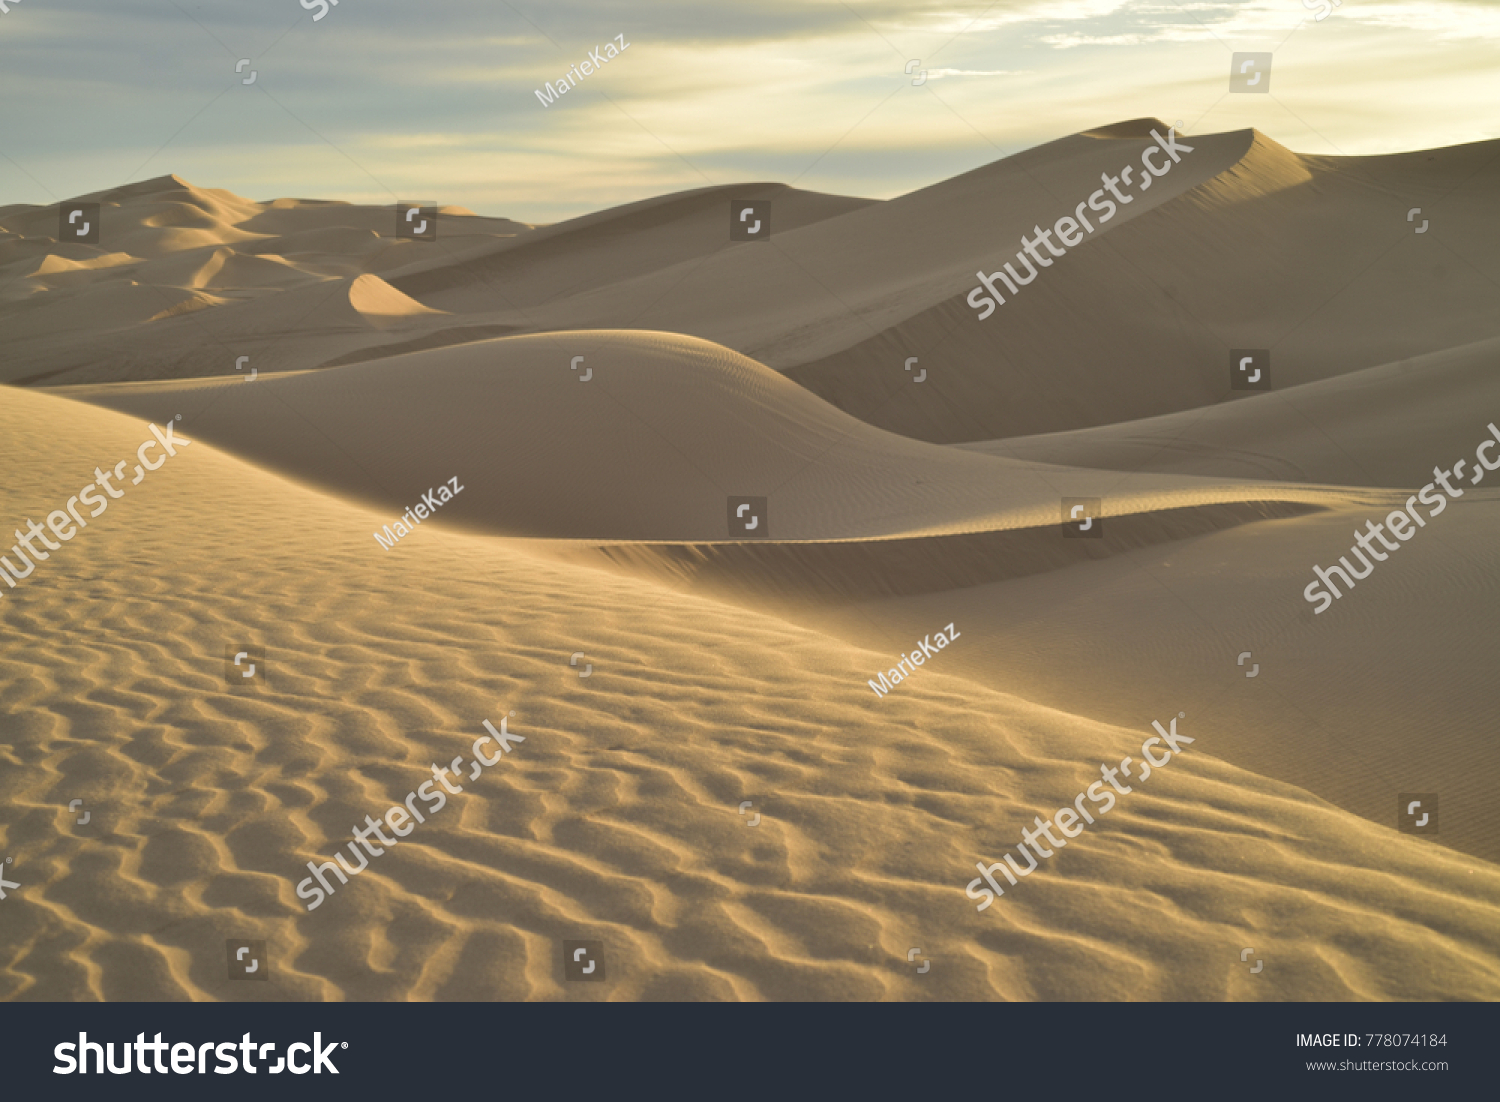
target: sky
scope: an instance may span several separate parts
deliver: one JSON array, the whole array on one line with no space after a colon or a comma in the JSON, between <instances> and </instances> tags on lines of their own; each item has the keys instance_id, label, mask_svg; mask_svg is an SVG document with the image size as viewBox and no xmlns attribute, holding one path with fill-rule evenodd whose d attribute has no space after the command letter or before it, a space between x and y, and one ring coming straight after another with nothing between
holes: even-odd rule
<instances>
[{"instance_id":1,"label":"sky","mask_svg":"<svg viewBox=\"0 0 1500 1102\"><path fill-rule=\"evenodd\" d=\"M626 202L708 185L768 180L821 191L888 199L1073 132L1150 115L1195 134L1253 127L1300 153L1364 156L1500 138L1500 1L1445 0L1261 0L1239 3L1158 0L842 2L838 0L595 0L200 0L2 0L0 35L0 204L45 204L167 173L258 200L292 197L384 204L415 197L530 223L549 223ZM1229 92L1234 52L1271 52L1268 94ZM545 106L536 92L611 43L629 47Z\"/></svg>"}]
</instances>

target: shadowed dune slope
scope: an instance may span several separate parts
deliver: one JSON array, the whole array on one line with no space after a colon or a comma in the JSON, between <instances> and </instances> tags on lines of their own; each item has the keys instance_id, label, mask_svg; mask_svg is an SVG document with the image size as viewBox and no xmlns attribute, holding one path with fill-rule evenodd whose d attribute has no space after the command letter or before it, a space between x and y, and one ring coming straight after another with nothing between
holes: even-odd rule
<instances>
[{"instance_id":1,"label":"shadowed dune slope","mask_svg":"<svg viewBox=\"0 0 1500 1102\"><path fill-rule=\"evenodd\" d=\"M515 535L622 540L722 540L730 538L729 497L766 497L770 509L755 538L849 540L1056 525L1063 496L1099 496L1118 476L1002 459L905 439L862 424L753 360L704 341L672 334L579 332L504 338L252 382L219 380L67 389L68 395L156 419L183 414L182 428L246 458L400 513L423 492L456 476L465 492L439 514L439 523L457 522ZM1169 475L1145 478L1110 499L1112 515L1235 502L1323 503L1344 498L1323 488L1246 484ZM1250 519L1248 514L1225 514L1214 525Z\"/></svg>"},{"instance_id":2,"label":"shadowed dune slope","mask_svg":"<svg viewBox=\"0 0 1500 1102\"><path fill-rule=\"evenodd\" d=\"M1107 723L1078 719L930 667L878 701L864 683L891 655L657 587L526 556L504 539L425 528L387 552L368 539L378 515L242 464L200 439L113 503L0 602L4 769L0 769L0 846L15 859L0 937L0 997L15 999L1061 999L1500 999L1500 876L1491 866L1353 817L1294 787L1215 760L1215 717L1189 714L1178 730L1198 741L983 913L963 893L978 860L997 861L1038 812L1049 815L1182 707L1170 693ZM149 434L138 419L20 390L0 402L0 511L38 516ZM504 717L525 741L310 913L294 890L310 860L328 860L366 814L380 814L431 775L430 764L470 755L483 719ZM605 942L610 983L564 984L558 964L563 937ZM268 983L230 984L223 971L225 937L265 938L270 951ZM226 687L224 649L250 642L266 647L269 681L258 691ZM764 797L765 821L752 831L735 811L747 796ZM905 968L913 944L940 963L920 979ZM91 833L67 824L75 797L93 811ZM1249 977L1238 955L1249 944L1269 963ZM594 666L584 682L566 664L582 648Z\"/></svg>"},{"instance_id":3,"label":"shadowed dune slope","mask_svg":"<svg viewBox=\"0 0 1500 1102\"><path fill-rule=\"evenodd\" d=\"M1237 479L1282 480L1354 486L1419 487L1432 480L1432 466L1450 467L1454 458L1465 457L1472 466L1472 450L1486 435L1488 422L1500 420L1500 338L1264 394L1245 394L1211 407L1089 429L960 445L963 449L991 455L1152 475L1166 472Z\"/></svg>"}]
</instances>

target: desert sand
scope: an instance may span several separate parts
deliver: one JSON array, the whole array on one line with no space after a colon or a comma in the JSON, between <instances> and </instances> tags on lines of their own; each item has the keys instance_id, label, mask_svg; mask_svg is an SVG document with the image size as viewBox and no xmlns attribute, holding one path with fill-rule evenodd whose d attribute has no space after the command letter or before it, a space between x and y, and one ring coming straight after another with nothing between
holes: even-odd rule
<instances>
[{"instance_id":1,"label":"desert sand","mask_svg":"<svg viewBox=\"0 0 1500 1102\"><path fill-rule=\"evenodd\" d=\"M394 210L295 198L259 203L168 176L103 192L100 245L58 243L55 207L0 207L0 498L8 531L51 512L166 425L190 441L0 596L0 854L11 889L0 905L0 999L436 999L1494 999L1500 996L1500 753L1492 736L1500 475L1473 486L1323 615L1301 596L1315 563L1326 564L1500 424L1498 142L1379 158L1304 157L1253 131L1194 136L1183 163L984 322L963 299L1034 224L1050 225L1168 126L1136 119L1078 134L884 203L753 182L675 194L544 227L442 207L437 242L397 238ZM977 873L1174 717L1193 744L983 912L964 889ZM502 719L525 741L311 912L295 887L341 846ZM962 636L882 697L867 682L950 622ZM1230 393L1229 349L1270 348L1273 391ZM373 537L450 477L464 489L389 549ZM226 978L227 938L268 942L269 983ZM566 981L562 939L603 941L607 982ZM730 199L772 203L769 242L728 241ZM1103 539L1062 538L1061 499L1101 498ZM1398 831L1399 795L1440 793L1440 834ZM765 537L730 536L727 498L766 497ZM225 647L264 646L264 684L230 685ZM1421 204L1434 224L1418 237L1403 215Z\"/></svg>"}]
</instances>

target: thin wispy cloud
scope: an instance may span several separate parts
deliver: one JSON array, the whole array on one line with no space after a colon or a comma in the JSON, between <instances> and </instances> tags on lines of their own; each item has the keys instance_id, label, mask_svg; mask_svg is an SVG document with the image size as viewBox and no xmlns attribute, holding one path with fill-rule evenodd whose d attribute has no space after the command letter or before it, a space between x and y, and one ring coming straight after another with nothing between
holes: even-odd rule
<instances>
[{"instance_id":1,"label":"thin wispy cloud","mask_svg":"<svg viewBox=\"0 0 1500 1102\"><path fill-rule=\"evenodd\" d=\"M1082 2L810 3L494 3L456 0L433 8L392 0L346 1L317 23L293 0L247 6L226 0L123 6L98 0L53 0L16 7L0 21L0 89L13 109L0 119L0 203L44 202L166 172L260 198L290 194L381 201L392 192L426 194L488 213L541 222L708 182L797 178L799 186L886 198L1070 132L1141 115L1191 119L1196 131L1254 126L1308 152L1385 152L1495 136L1500 124L1490 87L1500 11L1480 3L1348 0L1320 23L1300 0L1258 0L1245 4L1126 0ZM1230 50L1277 50L1272 97L1226 96ZM535 95L617 35L632 47L549 107ZM259 74L254 86L243 86L233 68L244 57ZM913 87L911 61L928 77Z\"/></svg>"}]
</instances>

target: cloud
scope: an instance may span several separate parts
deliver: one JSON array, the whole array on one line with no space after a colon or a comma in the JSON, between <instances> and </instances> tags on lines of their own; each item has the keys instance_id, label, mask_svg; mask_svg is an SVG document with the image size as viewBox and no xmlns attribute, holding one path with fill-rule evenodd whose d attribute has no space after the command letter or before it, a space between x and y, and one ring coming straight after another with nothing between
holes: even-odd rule
<instances>
[{"instance_id":1,"label":"cloud","mask_svg":"<svg viewBox=\"0 0 1500 1102\"><path fill-rule=\"evenodd\" d=\"M928 79L935 79L954 76L978 76L982 77L1019 75L1024 70L969 70L945 68L927 70Z\"/></svg>"},{"instance_id":2,"label":"cloud","mask_svg":"<svg viewBox=\"0 0 1500 1102\"><path fill-rule=\"evenodd\" d=\"M401 0L346 0L316 24L295 0L199 0L123 6L115 0L51 0L14 6L0 26L0 92L11 106L0 164L0 202L44 202L166 172L262 198L285 194L347 199L419 193L493 214L543 221L681 188L758 178L884 198L1070 132L1134 116L1188 117L1197 131L1255 125L1319 151L1418 147L1434 143L1433 104L1444 104L1444 134L1492 135L1497 123L1484 90L1500 14L1485 4L1445 0L1347 0L1320 24L1300 1L1046 0L722 0L708 6L695 0L446 0L440 7ZM1277 51L1275 95L1225 97L1229 49ZM548 108L533 93L618 33L633 47ZM913 60L929 72L927 88L912 88L904 67ZM233 66L250 57L258 82L242 87Z\"/></svg>"}]
</instances>

